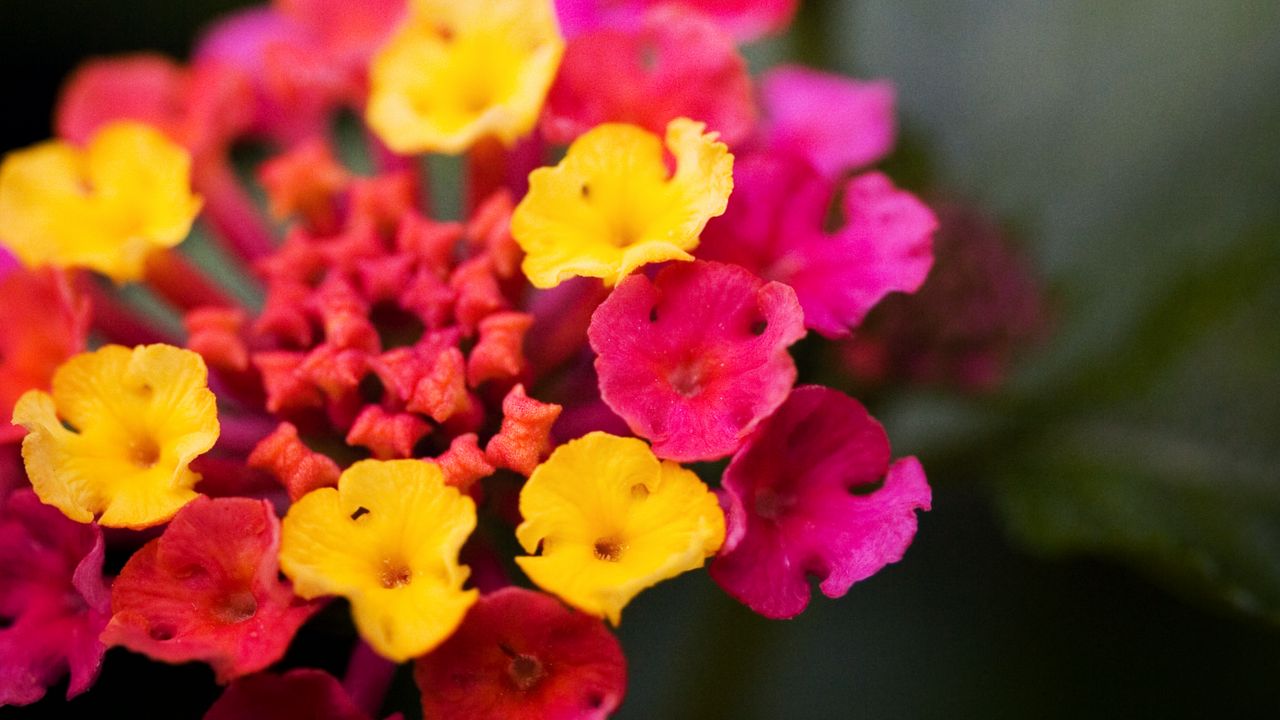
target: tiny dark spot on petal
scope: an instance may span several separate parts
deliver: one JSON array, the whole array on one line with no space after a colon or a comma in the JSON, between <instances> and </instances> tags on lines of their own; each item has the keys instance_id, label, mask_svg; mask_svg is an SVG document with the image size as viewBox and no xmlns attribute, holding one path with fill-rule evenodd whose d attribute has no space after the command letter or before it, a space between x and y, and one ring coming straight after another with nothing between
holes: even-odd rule
<instances>
[{"instance_id":1,"label":"tiny dark spot on petal","mask_svg":"<svg viewBox=\"0 0 1280 720\"><path fill-rule=\"evenodd\" d=\"M656 323L658 320L658 312L656 304L655 306L651 308L649 315L649 321L652 323Z\"/></svg>"},{"instance_id":2,"label":"tiny dark spot on petal","mask_svg":"<svg viewBox=\"0 0 1280 720\"><path fill-rule=\"evenodd\" d=\"M604 704L605 698L598 693L589 694L586 699L587 704L590 709L597 710L601 708Z\"/></svg>"},{"instance_id":3,"label":"tiny dark spot on petal","mask_svg":"<svg viewBox=\"0 0 1280 720\"><path fill-rule=\"evenodd\" d=\"M177 630L175 626L169 623L160 623L152 625L149 629L149 636L154 640L162 642L173 639L177 635Z\"/></svg>"},{"instance_id":4,"label":"tiny dark spot on petal","mask_svg":"<svg viewBox=\"0 0 1280 720\"><path fill-rule=\"evenodd\" d=\"M750 330L753 335L760 336L764 334L768 327L767 321L762 319L757 321L752 324Z\"/></svg>"},{"instance_id":5,"label":"tiny dark spot on petal","mask_svg":"<svg viewBox=\"0 0 1280 720\"><path fill-rule=\"evenodd\" d=\"M630 494L632 498L639 500L644 500L649 496L650 492L649 488L642 483L636 483L630 487Z\"/></svg>"},{"instance_id":6,"label":"tiny dark spot on petal","mask_svg":"<svg viewBox=\"0 0 1280 720\"><path fill-rule=\"evenodd\" d=\"M360 506L351 514L350 519L354 521L358 520L366 515L370 514L370 512L366 507Z\"/></svg>"},{"instance_id":7,"label":"tiny dark spot on petal","mask_svg":"<svg viewBox=\"0 0 1280 720\"><path fill-rule=\"evenodd\" d=\"M589 198L591 193L589 184L583 183L580 190L581 196L582 198L587 199Z\"/></svg>"}]
</instances>

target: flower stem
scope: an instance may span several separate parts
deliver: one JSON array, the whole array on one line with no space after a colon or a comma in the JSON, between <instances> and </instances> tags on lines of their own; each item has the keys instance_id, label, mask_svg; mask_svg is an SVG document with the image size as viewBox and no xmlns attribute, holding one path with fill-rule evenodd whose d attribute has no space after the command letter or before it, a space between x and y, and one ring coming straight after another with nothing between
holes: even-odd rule
<instances>
[{"instance_id":1,"label":"flower stem","mask_svg":"<svg viewBox=\"0 0 1280 720\"><path fill-rule=\"evenodd\" d=\"M85 291L92 304L92 324L108 341L128 346L159 343L175 344L175 340L169 333L157 327L147 318L121 301L121 299L90 278L86 278Z\"/></svg>"},{"instance_id":2,"label":"flower stem","mask_svg":"<svg viewBox=\"0 0 1280 720\"><path fill-rule=\"evenodd\" d=\"M235 307L239 304L232 298L197 266L175 250L163 250L152 253L146 263L145 278L148 285L160 296L177 308L187 311L202 307Z\"/></svg>"},{"instance_id":3,"label":"flower stem","mask_svg":"<svg viewBox=\"0 0 1280 720\"><path fill-rule=\"evenodd\" d=\"M194 184L205 200L205 215L219 240L232 255L249 264L272 253L276 243L272 232L256 203L240 182L229 160L225 158L216 158L199 164L199 169L194 179Z\"/></svg>"}]
</instances>

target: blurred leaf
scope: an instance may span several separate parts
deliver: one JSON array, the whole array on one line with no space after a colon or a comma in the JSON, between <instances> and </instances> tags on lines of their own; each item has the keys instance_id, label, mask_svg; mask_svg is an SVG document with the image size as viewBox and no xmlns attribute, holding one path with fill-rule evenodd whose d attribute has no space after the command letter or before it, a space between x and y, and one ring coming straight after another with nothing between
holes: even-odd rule
<instances>
[{"instance_id":1,"label":"blurred leaf","mask_svg":"<svg viewBox=\"0 0 1280 720\"><path fill-rule=\"evenodd\" d=\"M1280 188L1280 97L1274 91L1280 59L1280 4L1258 2L1208 5L1190 0L1136 0L1126 3L995 3L984 0L867 0L824 6L826 43L836 65L850 74L893 78L908 132L922 133L937 191L972 199L1021 229L1058 300L1054 341L1018 374L1005 397L979 401L897 402L885 414L893 438L926 455L931 478L990 479L1011 529L1042 550L1110 553L1257 615L1280 621L1280 303L1280 233L1274 225ZM964 423L943 431L931 428L939 422Z\"/></svg>"}]
</instances>

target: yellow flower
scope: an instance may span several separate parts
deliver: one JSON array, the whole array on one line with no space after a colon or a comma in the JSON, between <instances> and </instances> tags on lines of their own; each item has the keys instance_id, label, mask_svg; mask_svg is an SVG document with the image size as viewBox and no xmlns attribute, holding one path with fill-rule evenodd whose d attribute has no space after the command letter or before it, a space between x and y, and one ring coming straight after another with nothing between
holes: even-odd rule
<instances>
[{"instance_id":1,"label":"yellow flower","mask_svg":"<svg viewBox=\"0 0 1280 720\"><path fill-rule=\"evenodd\" d=\"M44 503L55 506L73 520L88 523L97 515L102 526L144 528L165 522L198 494L192 488L200 477L188 468L191 461L213 447L219 435L215 396L207 387L207 368L198 353L166 345L142 346L132 349L110 344L92 352L75 355L55 371L51 394L34 389L24 394L14 407L13 422L28 429L21 451L34 490Z\"/></svg>"},{"instance_id":2,"label":"yellow flower","mask_svg":"<svg viewBox=\"0 0 1280 720\"><path fill-rule=\"evenodd\" d=\"M641 128L624 124L603 124L576 139L560 164L553 168L540 168L530 175L530 188L511 219L513 236L527 254L522 270L536 288L551 288L573 276L600 277L610 286L644 264L673 260L693 260L688 252L696 247L707 221L723 213L733 186L733 157L715 132L704 134L705 124L679 117L668 124L665 144L676 160L676 170L670 178L659 138Z\"/></svg>"},{"instance_id":3,"label":"yellow flower","mask_svg":"<svg viewBox=\"0 0 1280 720\"><path fill-rule=\"evenodd\" d=\"M364 461L354 464L340 476L338 488L323 488L307 494L292 506L283 521L280 560L283 571L292 579L295 593L305 598L337 594L348 598L359 634L379 653L398 662L425 654L451 635L477 597L477 591L461 589L470 571L458 563L458 553L477 523L474 502L446 483L438 466L423 460Z\"/></svg>"},{"instance_id":4,"label":"yellow flower","mask_svg":"<svg viewBox=\"0 0 1280 720\"><path fill-rule=\"evenodd\" d=\"M713 555L724 541L724 517L715 497L694 473L671 462L660 462L643 441L594 432L559 447L531 476L520 495L520 510L524 520L515 532L525 551L540 555L517 558L517 562L535 584L585 612L607 618L616 625L623 607L642 590L671 577L702 566L705 558Z\"/></svg>"},{"instance_id":5,"label":"yellow flower","mask_svg":"<svg viewBox=\"0 0 1280 720\"><path fill-rule=\"evenodd\" d=\"M186 237L202 203L190 190L190 155L150 126L135 122L115 122L98 131L84 149L56 139L7 155L0 167L0 241L27 266L85 267L104 273L119 282L140 279L147 258L155 249L175 247Z\"/></svg>"},{"instance_id":6,"label":"yellow flower","mask_svg":"<svg viewBox=\"0 0 1280 720\"><path fill-rule=\"evenodd\" d=\"M494 136L509 146L533 128L565 49L551 0L415 0L410 17L372 62L367 122L390 148L403 154L426 152L461 153L483 137Z\"/></svg>"}]
</instances>

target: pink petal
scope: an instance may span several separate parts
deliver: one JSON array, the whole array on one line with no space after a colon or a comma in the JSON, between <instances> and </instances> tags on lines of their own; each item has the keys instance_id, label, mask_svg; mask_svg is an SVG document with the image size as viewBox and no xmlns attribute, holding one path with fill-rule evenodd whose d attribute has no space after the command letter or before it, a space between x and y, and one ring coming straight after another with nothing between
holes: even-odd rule
<instances>
[{"instance_id":1,"label":"pink petal","mask_svg":"<svg viewBox=\"0 0 1280 720\"><path fill-rule=\"evenodd\" d=\"M549 95L542 127L549 141L566 144L593 127L606 122L634 123L661 136L670 120L683 116L707 123L709 130L719 132L722 141L733 147L753 133L757 112L745 60L739 55L731 38L705 17L666 6L645 15L641 21L628 27L596 29L570 40L556 81Z\"/></svg>"},{"instance_id":2,"label":"pink petal","mask_svg":"<svg viewBox=\"0 0 1280 720\"><path fill-rule=\"evenodd\" d=\"M735 191L725 215L708 223L698 257L740 264L765 278L792 285L804 309L806 326L830 338L847 336L882 298L892 292L914 292L923 283L932 264L932 236L938 224L932 212L910 193L896 189L885 175L872 172L849 180L844 189L845 226L831 233L824 229L835 186L799 161L782 156L752 156L739 163L735 175Z\"/></svg>"},{"instance_id":3,"label":"pink petal","mask_svg":"<svg viewBox=\"0 0 1280 720\"><path fill-rule=\"evenodd\" d=\"M231 684L205 714L204 720L368 720L368 716L356 706L338 681L323 671L307 668L298 668L282 675L262 674L242 678Z\"/></svg>"},{"instance_id":4,"label":"pink petal","mask_svg":"<svg viewBox=\"0 0 1280 720\"><path fill-rule=\"evenodd\" d=\"M887 82L863 82L798 66L784 66L770 70L761 80L761 91L766 117L765 142L771 152L789 153L805 159L825 176L835 179L848 170L866 167L882 159L891 152L896 141L895 94L893 86Z\"/></svg>"},{"instance_id":5,"label":"pink petal","mask_svg":"<svg viewBox=\"0 0 1280 720\"><path fill-rule=\"evenodd\" d=\"M788 618L803 612L809 601L808 575L820 578L822 591L829 597L841 597L851 585L900 559L917 531L916 510L929 510L932 496L919 463L911 457L889 465L889 442L882 428L857 401L829 388L808 386L796 389L786 403L756 431L730 463L724 474L722 502L726 509L727 541L710 568L711 575L728 593L767 618Z\"/></svg>"},{"instance_id":6,"label":"pink petal","mask_svg":"<svg viewBox=\"0 0 1280 720\"><path fill-rule=\"evenodd\" d=\"M159 537L146 544L129 559L112 589L113 616L101 639L111 645L121 645L163 662L209 662L221 683L260 670L280 659L297 630L320 606L294 597L289 585L278 579L279 522L268 502L243 498L200 498L183 508Z\"/></svg>"},{"instance_id":7,"label":"pink petal","mask_svg":"<svg viewBox=\"0 0 1280 720\"><path fill-rule=\"evenodd\" d=\"M445 718L502 718L506 720L603 720L619 706L626 689L626 662L618 642L599 619L569 609L550 596L510 586L480 598L451 639L417 662L415 676L422 694L423 716Z\"/></svg>"},{"instance_id":8,"label":"pink petal","mask_svg":"<svg viewBox=\"0 0 1280 720\"><path fill-rule=\"evenodd\" d=\"M104 548L101 532L96 525L83 525L70 520L55 508L41 504L32 491L24 489L11 493L0 510L0 616L12 622L0 632L0 705L26 705L43 698L47 688L69 671L68 699L87 690L96 679L106 647L97 639L109 616L108 603L102 572Z\"/></svg>"},{"instance_id":9,"label":"pink petal","mask_svg":"<svg viewBox=\"0 0 1280 720\"><path fill-rule=\"evenodd\" d=\"M665 4L698 12L712 19L741 43L786 29L799 6L797 0L558 0L556 4L560 22L567 38L602 26L623 27L636 24L646 9Z\"/></svg>"},{"instance_id":10,"label":"pink petal","mask_svg":"<svg viewBox=\"0 0 1280 720\"><path fill-rule=\"evenodd\" d=\"M661 271L653 281L640 274L625 279L596 311L588 335L596 354L601 396L611 409L628 422L634 433L650 440L657 455L682 462L720 458L734 451L757 424L783 402L796 378L796 370L787 348L804 335L802 313L791 289L779 283L765 282L739 267L715 262L674 263Z\"/></svg>"}]
</instances>

